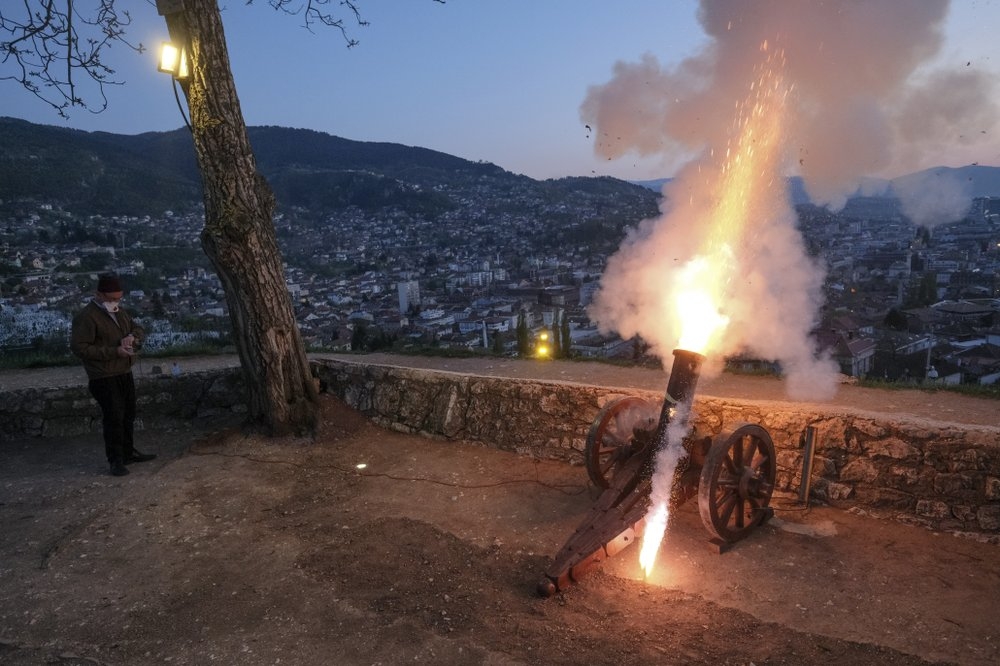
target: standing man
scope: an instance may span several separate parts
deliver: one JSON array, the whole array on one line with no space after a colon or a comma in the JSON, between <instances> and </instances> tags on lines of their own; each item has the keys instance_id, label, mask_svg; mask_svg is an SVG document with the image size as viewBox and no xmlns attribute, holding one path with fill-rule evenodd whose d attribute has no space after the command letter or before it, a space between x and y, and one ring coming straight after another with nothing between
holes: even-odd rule
<instances>
[{"instance_id":1,"label":"standing man","mask_svg":"<svg viewBox=\"0 0 1000 666\"><path fill-rule=\"evenodd\" d=\"M135 356L145 338L145 332L119 304L123 294L121 282L117 274L107 273L99 276L95 297L73 319L70 347L73 353L81 359L89 379L89 390L102 409L105 449L112 476L123 476L129 473L126 464L151 460L157 456L138 452L133 445L133 432L136 409L136 396L132 368Z\"/></svg>"}]
</instances>

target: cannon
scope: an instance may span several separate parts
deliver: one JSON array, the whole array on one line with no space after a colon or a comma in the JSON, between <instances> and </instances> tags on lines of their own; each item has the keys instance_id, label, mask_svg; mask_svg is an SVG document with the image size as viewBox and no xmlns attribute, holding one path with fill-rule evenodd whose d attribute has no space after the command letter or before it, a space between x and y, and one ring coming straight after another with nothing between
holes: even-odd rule
<instances>
[{"instance_id":1,"label":"cannon","mask_svg":"<svg viewBox=\"0 0 1000 666\"><path fill-rule=\"evenodd\" d=\"M641 538L648 510L656 453L667 445L667 432L671 421L689 410L704 357L694 351L674 350L674 360L662 406L638 397L622 397L603 406L589 429L585 451L587 473L591 481L601 492L590 511L554 558L537 589L544 598L561 591L603 562ZM758 425L745 423L713 437L688 434L682 442L684 451L674 474L669 503L670 512L697 494L700 518L720 553L774 516L769 504L775 483L776 463L773 441L765 429Z\"/></svg>"}]
</instances>

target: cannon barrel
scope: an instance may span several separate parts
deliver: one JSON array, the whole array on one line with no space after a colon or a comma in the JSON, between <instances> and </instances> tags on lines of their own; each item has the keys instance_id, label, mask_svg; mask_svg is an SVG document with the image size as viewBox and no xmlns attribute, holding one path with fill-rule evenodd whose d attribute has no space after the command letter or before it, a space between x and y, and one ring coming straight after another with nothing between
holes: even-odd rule
<instances>
[{"instance_id":1,"label":"cannon barrel","mask_svg":"<svg viewBox=\"0 0 1000 666\"><path fill-rule=\"evenodd\" d=\"M691 402L704 357L696 352L678 349L673 351L674 359L660 416L652 436L635 437L626 458L617 461L614 475L584 520L567 541L554 559L537 588L539 594L547 598L578 580L595 566L640 538L644 530L652 470L656 451L667 443L667 429L676 408ZM676 495L680 502L696 494L698 478L696 472L693 478L688 474L681 476L681 487Z\"/></svg>"},{"instance_id":2,"label":"cannon barrel","mask_svg":"<svg viewBox=\"0 0 1000 666\"><path fill-rule=\"evenodd\" d=\"M654 443L657 447L664 446L666 442L666 430L669 425L675 409L682 405L689 405L693 397L696 384L700 374L701 366L705 357L698 353L681 349L673 350L674 360L668 379L666 393L657 427Z\"/></svg>"}]
</instances>

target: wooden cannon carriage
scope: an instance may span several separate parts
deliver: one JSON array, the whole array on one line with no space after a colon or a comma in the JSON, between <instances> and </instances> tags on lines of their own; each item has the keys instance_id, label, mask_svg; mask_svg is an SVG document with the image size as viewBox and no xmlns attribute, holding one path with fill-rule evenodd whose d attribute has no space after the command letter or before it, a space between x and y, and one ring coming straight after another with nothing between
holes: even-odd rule
<instances>
[{"instance_id":1,"label":"wooden cannon carriage","mask_svg":"<svg viewBox=\"0 0 1000 666\"><path fill-rule=\"evenodd\" d=\"M665 398L662 406L638 397L625 397L606 404L597 415L589 431L585 451L587 471L591 481L602 491L590 512L556 556L536 589L543 596L549 596L573 583L604 560L641 538L649 505L656 452L667 446L667 427L680 410L688 411L704 357L694 352L676 349ZM759 425L745 424L712 437L689 434L682 443L686 454L676 469L669 505L670 511L697 494L700 515L713 543L721 550L746 536L774 514L769 505L776 478L775 449L770 435Z\"/></svg>"}]
</instances>

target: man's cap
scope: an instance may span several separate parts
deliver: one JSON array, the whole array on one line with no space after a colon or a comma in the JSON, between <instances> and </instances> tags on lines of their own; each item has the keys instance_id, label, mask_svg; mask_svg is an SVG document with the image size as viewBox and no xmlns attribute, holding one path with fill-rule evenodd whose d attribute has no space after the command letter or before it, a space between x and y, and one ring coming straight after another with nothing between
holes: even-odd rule
<instances>
[{"instance_id":1,"label":"man's cap","mask_svg":"<svg viewBox=\"0 0 1000 666\"><path fill-rule=\"evenodd\" d=\"M117 274L111 273L99 274L98 281L97 291L104 293L122 292L123 290L121 282Z\"/></svg>"}]
</instances>

